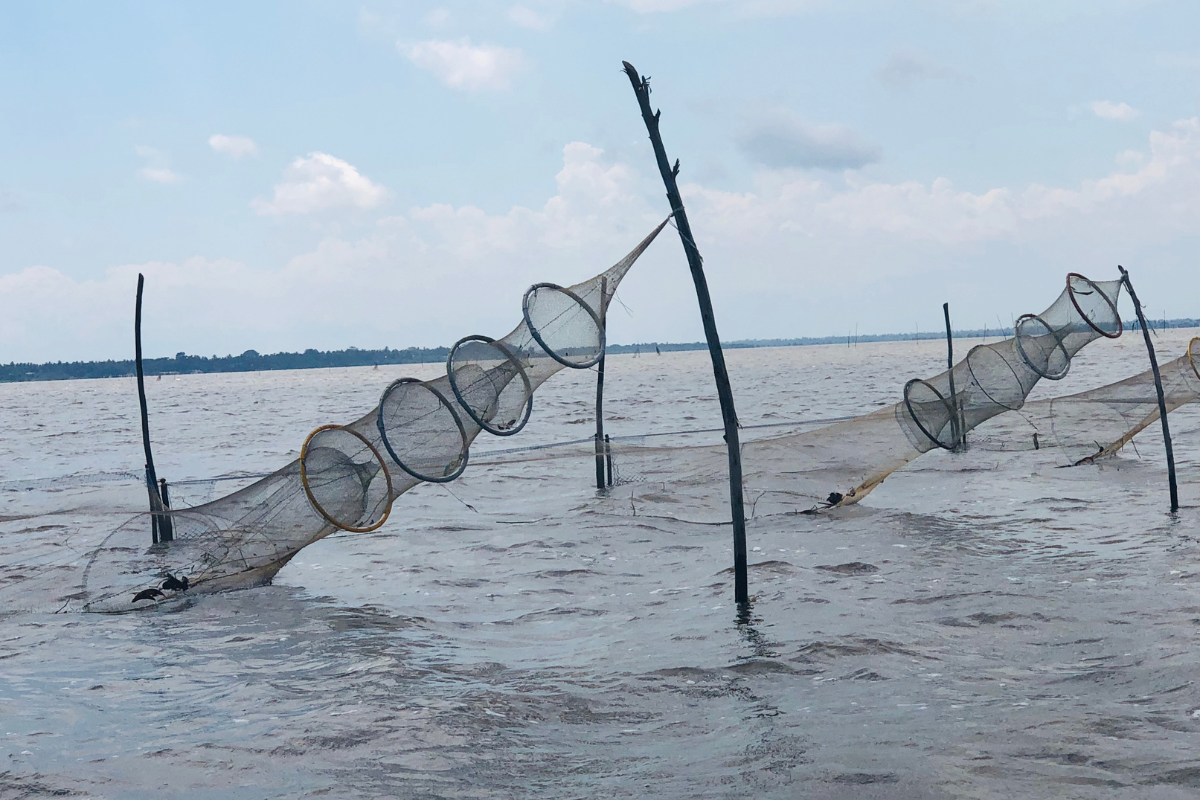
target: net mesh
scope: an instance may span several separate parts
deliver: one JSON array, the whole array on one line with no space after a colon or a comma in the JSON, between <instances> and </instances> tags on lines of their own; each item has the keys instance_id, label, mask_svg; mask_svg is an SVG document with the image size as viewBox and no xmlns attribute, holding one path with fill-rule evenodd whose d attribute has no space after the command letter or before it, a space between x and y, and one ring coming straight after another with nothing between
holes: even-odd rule
<instances>
[{"instance_id":1,"label":"net mesh","mask_svg":"<svg viewBox=\"0 0 1200 800\"><path fill-rule=\"evenodd\" d=\"M1064 378L1076 353L1093 340L1120 336L1123 327L1116 307L1122 281L1094 282L1073 272L1059 298L1044 313L1024 317L1012 338L975 347L955 367L931 378L910 380L903 388L903 399L895 405L815 430L746 442L741 450L748 514L793 513L858 502L894 472L933 448L955 449L965 433L999 414L1021 408L1030 391L1043 378L1054 380ZM639 475L642 482L621 494L622 501L613 508L636 514L677 516L684 507L699 521L727 519L727 494L713 485L727 481L727 455L723 445L692 447L649 446L616 442L610 446L622 476Z\"/></svg>"},{"instance_id":2,"label":"net mesh","mask_svg":"<svg viewBox=\"0 0 1200 800\"><path fill-rule=\"evenodd\" d=\"M412 378L401 378L390 385L381 398L377 420L380 438L393 462L414 479L432 482L448 482L458 477L465 469L468 461L470 440L460 416L453 403L436 387Z\"/></svg>"},{"instance_id":3,"label":"net mesh","mask_svg":"<svg viewBox=\"0 0 1200 800\"><path fill-rule=\"evenodd\" d=\"M1047 405L1055 442L1070 463L1077 464L1090 462L1115 455L1140 432L1160 418L1157 392L1152 369L1140 374L1103 387L1049 401ZM1192 338L1185 354L1160 366L1160 373L1167 413L1200 399L1200 338Z\"/></svg>"},{"instance_id":4,"label":"net mesh","mask_svg":"<svg viewBox=\"0 0 1200 800\"><path fill-rule=\"evenodd\" d=\"M175 533L173 540L149 545L149 515L141 515L118 528L88 554L80 579L56 576L53 602L65 610L119 612L150 606L177 593L176 586L186 577L189 591L210 591L257 585L269 580L298 550L337 531L369 531L382 526L396 498L424 480L448 481L460 474L467 464L469 446L483 429L501 436L518 432L531 413L533 392L563 367L583 368L595 363L605 344L599 313L615 293L621 280L666 224L665 220L618 263L596 277L568 288L538 283L524 295L522 323L499 341L481 336L467 337L452 348L445 377L425 382L405 378L388 386L375 409L348 425L320 427L307 439L300 459L240 490L190 509L170 512Z\"/></svg>"},{"instance_id":5,"label":"net mesh","mask_svg":"<svg viewBox=\"0 0 1200 800\"><path fill-rule=\"evenodd\" d=\"M390 511L393 489L390 474L377 449L364 437L352 429L339 426L324 426L311 433L303 446L299 461L301 482L308 500L318 514L336 527L349 532L369 532L382 526Z\"/></svg>"}]
</instances>

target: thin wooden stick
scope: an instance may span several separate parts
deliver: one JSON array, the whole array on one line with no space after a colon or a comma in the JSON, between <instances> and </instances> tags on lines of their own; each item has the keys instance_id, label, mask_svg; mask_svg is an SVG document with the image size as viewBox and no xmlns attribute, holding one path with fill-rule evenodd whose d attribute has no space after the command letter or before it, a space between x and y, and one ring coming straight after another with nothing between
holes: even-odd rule
<instances>
[{"instance_id":1,"label":"thin wooden stick","mask_svg":"<svg viewBox=\"0 0 1200 800\"><path fill-rule=\"evenodd\" d=\"M152 542L169 541L173 539L173 532L169 519L162 513L163 507L154 466L149 432L147 403L144 382L141 335L142 301L144 282L144 276L139 273L137 289L135 311L135 366L141 418L142 435L146 462L146 478L152 522Z\"/></svg>"},{"instance_id":2,"label":"thin wooden stick","mask_svg":"<svg viewBox=\"0 0 1200 800\"><path fill-rule=\"evenodd\" d=\"M595 463L596 490L604 490L606 486L604 450L605 446L603 423L603 393L605 369L605 353L607 345L606 330L607 278L601 277L600 311L601 335L603 347L597 363L596 408Z\"/></svg>"},{"instance_id":3,"label":"thin wooden stick","mask_svg":"<svg viewBox=\"0 0 1200 800\"><path fill-rule=\"evenodd\" d=\"M635 91L649 135L694 282L711 360L722 413L728 456L733 535L735 586L735 601L741 606L749 603L747 568L747 553L741 459L737 415L703 266L703 260L695 243L675 178L679 170L679 160L671 167L659 131L660 112L653 112L649 103L650 83L628 62L622 63Z\"/></svg>"},{"instance_id":4,"label":"thin wooden stick","mask_svg":"<svg viewBox=\"0 0 1200 800\"><path fill-rule=\"evenodd\" d=\"M966 442L965 419L962 414L957 397L954 376L953 342L950 318L948 308L948 303L944 303L943 307L945 319L948 354L949 385L951 397L951 405L954 418L954 424L956 436L955 449L965 449Z\"/></svg>"},{"instance_id":5,"label":"thin wooden stick","mask_svg":"<svg viewBox=\"0 0 1200 800\"><path fill-rule=\"evenodd\" d=\"M1132 299L1147 349L1155 383L1167 462L1171 510L1172 514L1179 509L1178 493L1172 442L1169 430L1167 409L1157 359L1141 305L1132 286L1127 270L1118 265L1124 283Z\"/></svg>"}]
</instances>

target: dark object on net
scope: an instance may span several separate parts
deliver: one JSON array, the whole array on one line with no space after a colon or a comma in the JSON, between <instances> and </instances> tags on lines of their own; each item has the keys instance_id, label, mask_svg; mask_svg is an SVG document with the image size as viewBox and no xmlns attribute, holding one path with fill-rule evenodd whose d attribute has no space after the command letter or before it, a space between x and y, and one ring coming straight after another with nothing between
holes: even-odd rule
<instances>
[{"instance_id":1,"label":"dark object on net","mask_svg":"<svg viewBox=\"0 0 1200 800\"><path fill-rule=\"evenodd\" d=\"M167 591L186 591L189 587L189 581L186 576L178 577L169 573L161 586L162 590Z\"/></svg>"}]
</instances>

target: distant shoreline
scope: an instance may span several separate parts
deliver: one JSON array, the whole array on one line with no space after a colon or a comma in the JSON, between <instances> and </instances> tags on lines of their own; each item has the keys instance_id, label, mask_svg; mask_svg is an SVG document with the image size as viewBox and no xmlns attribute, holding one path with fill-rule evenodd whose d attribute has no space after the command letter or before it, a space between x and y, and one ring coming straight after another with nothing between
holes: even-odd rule
<instances>
[{"instance_id":1,"label":"distant shoreline","mask_svg":"<svg viewBox=\"0 0 1200 800\"><path fill-rule=\"evenodd\" d=\"M327 368L445 362L449 352L449 347L366 350L352 348L326 352L310 348L302 353L281 353L262 355L251 349L238 356L208 357L179 353L173 358L143 359L144 373L149 376ZM131 359L83 362L21 363L0 364L0 383L129 377L134 375L134 363ZM827 345L891 341L943 339L944 331L922 331L911 333L867 334L786 339L759 339L722 342L725 349ZM702 350L708 348L704 342L678 343L647 342L627 345L608 345L607 353L616 354ZM1012 335L1011 328L984 328L954 331L954 338L1006 337ZM1150 321L1151 329L1200 327L1200 319L1177 319ZM1138 330L1138 325L1136 320L1124 322L1126 330Z\"/></svg>"}]
</instances>

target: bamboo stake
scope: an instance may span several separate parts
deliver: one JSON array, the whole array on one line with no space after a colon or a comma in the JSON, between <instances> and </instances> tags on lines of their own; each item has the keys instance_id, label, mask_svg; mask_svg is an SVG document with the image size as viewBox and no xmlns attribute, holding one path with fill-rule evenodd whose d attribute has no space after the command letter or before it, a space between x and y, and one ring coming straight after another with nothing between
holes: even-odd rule
<instances>
[{"instance_id":1,"label":"bamboo stake","mask_svg":"<svg viewBox=\"0 0 1200 800\"><path fill-rule=\"evenodd\" d=\"M1173 450L1168 421L1168 413L1158 365L1155 352L1141 305L1132 286L1128 273L1123 266L1118 265L1124 283L1132 299L1143 335L1154 377L1167 462L1171 510L1172 514L1179 509L1178 493Z\"/></svg>"},{"instance_id":2,"label":"bamboo stake","mask_svg":"<svg viewBox=\"0 0 1200 800\"><path fill-rule=\"evenodd\" d=\"M152 516L152 542L169 541L173 540L173 533L169 519L162 513L163 507L154 466L150 440L147 403L144 382L141 335L142 301L144 282L144 276L139 273L137 289L135 311L135 366L140 408L142 434L146 463L145 469L150 509Z\"/></svg>"},{"instance_id":3,"label":"bamboo stake","mask_svg":"<svg viewBox=\"0 0 1200 800\"><path fill-rule=\"evenodd\" d=\"M948 303L944 303L943 307L946 327L946 333L948 352L949 385L951 396L951 404L953 413L956 438L954 450L965 449L966 442L965 419L962 414L957 397L954 376L953 342L950 318L948 308Z\"/></svg>"},{"instance_id":4,"label":"bamboo stake","mask_svg":"<svg viewBox=\"0 0 1200 800\"><path fill-rule=\"evenodd\" d=\"M693 278L710 355L722 413L728 456L733 535L735 586L735 601L741 606L749 603L747 568L747 556L741 458L736 410L716 324L702 259L693 237L676 181L679 168L679 160L671 168L659 130L660 111L652 111L649 100L650 90L649 82L628 62L622 63L634 89L651 142Z\"/></svg>"},{"instance_id":5,"label":"bamboo stake","mask_svg":"<svg viewBox=\"0 0 1200 800\"><path fill-rule=\"evenodd\" d=\"M604 344L597 363L596 408L595 469L596 485L597 491L606 489L605 460L604 456L605 444L603 422L603 393L605 370L605 353L607 345L606 330L607 278L601 278L600 312L599 316L601 325L601 340Z\"/></svg>"}]
</instances>

